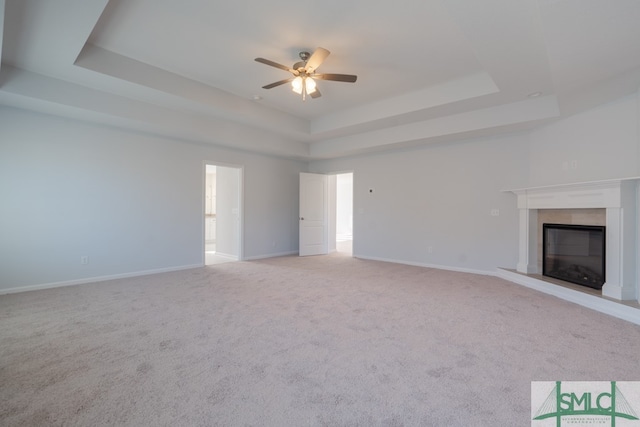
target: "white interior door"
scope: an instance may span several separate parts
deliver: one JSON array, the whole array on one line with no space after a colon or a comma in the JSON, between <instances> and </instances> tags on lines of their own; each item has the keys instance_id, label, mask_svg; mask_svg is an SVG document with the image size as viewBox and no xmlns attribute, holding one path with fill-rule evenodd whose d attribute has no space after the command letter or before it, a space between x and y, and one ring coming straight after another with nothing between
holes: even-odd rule
<instances>
[{"instance_id":1,"label":"white interior door","mask_svg":"<svg viewBox=\"0 0 640 427\"><path fill-rule=\"evenodd\" d=\"M327 210L328 200L328 176L319 174L304 173L300 173L300 200L299 233L299 255L304 256L324 254L328 254L328 214Z\"/></svg>"}]
</instances>

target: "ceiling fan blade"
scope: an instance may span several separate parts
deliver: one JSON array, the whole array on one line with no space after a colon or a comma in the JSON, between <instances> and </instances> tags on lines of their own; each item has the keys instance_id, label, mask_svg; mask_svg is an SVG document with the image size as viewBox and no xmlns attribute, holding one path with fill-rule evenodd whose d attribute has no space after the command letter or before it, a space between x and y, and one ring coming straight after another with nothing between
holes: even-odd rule
<instances>
[{"instance_id":1,"label":"ceiling fan blade","mask_svg":"<svg viewBox=\"0 0 640 427\"><path fill-rule=\"evenodd\" d=\"M353 83L357 80L357 76L355 75L339 74L314 74L313 77L314 79L327 80Z\"/></svg>"},{"instance_id":2,"label":"ceiling fan blade","mask_svg":"<svg viewBox=\"0 0 640 427\"><path fill-rule=\"evenodd\" d=\"M316 88L316 90L310 94L310 97L316 99L314 98L319 98L321 95L320 91Z\"/></svg>"},{"instance_id":3,"label":"ceiling fan blade","mask_svg":"<svg viewBox=\"0 0 640 427\"><path fill-rule=\"evenodd\" d=\"M330 53L328 50L320 47L318 47L311 56L308 60L305 69L307 73L311 73L321 65L322 63Z\"/></svg>"},{"instance_id":4,"label":"ceiling fan blade","mask_svg":"<svg viewBox=\"0 0 640 427\"><path fill-rule=\"evenodd\" d=\"M286 79L269 84L262 87L264 89L270 89L290 82L294 80L294 76L290 78Z\"/></svg>"},{"instance_id":5,"label":"ceiling fan blade","mask_svg":"<svg viewBox=\"0 0 640 427\"><path fill-rule=\"evenodd\" d=\"M267 59L261 58L255 58L255 61L258 62L290 72L296 74L298 72L286 66Z\"/></svg>"}]
</instances>

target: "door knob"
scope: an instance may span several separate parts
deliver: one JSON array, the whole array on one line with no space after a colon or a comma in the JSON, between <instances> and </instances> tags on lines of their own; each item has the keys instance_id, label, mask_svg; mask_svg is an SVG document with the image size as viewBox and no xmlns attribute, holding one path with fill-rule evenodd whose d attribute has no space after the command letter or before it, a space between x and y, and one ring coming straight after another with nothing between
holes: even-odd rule
<instances>
[{"instance_id":1,"label":"door knob","mask_svg":"<svg viewBox=\"0 0 640 427\"><path fill-rule=\"evenodd\" d=\"M304 220L304 217L300 217L300 220Z\"/></svg>"}]
</instances>

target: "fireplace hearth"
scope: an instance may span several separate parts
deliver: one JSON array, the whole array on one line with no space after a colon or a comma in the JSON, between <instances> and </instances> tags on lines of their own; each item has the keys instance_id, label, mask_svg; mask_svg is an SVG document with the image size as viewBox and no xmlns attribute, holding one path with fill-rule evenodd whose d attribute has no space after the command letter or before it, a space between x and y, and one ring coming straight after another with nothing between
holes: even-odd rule
<instances>
[{"instance_id":1,"label":"fireplace hearth","mask_svg":"<svg viewBox=\"0 0 640 427\"><path fill-rule=\"evenodd\" d=\"M550 224L544 223L543 228L543 275L600 290L605 282L605 227L567 224Z\"/></svg>"}]
</instances>

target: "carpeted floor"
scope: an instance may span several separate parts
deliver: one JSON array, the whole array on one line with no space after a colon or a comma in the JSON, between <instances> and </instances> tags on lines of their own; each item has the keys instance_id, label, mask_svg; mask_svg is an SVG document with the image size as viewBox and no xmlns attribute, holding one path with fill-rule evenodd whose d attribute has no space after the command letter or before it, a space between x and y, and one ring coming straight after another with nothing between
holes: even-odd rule
<instances>
[{"instance_id":1,"label":"carpeted floor","mask_svg":"<svg viewBox=\"0 0 640 427\"><path fill-rule=\"evenodd\" d=\"M355 259L338 253L319 257L286 257L250 262L229 263L165 274L0 296L0 425L15 426L77 425L184 426L210 425L319 426L518 426L531 425L530 382L534 380L640 380L640 327L493 277Z\"/></svg>"}]
</instances>

